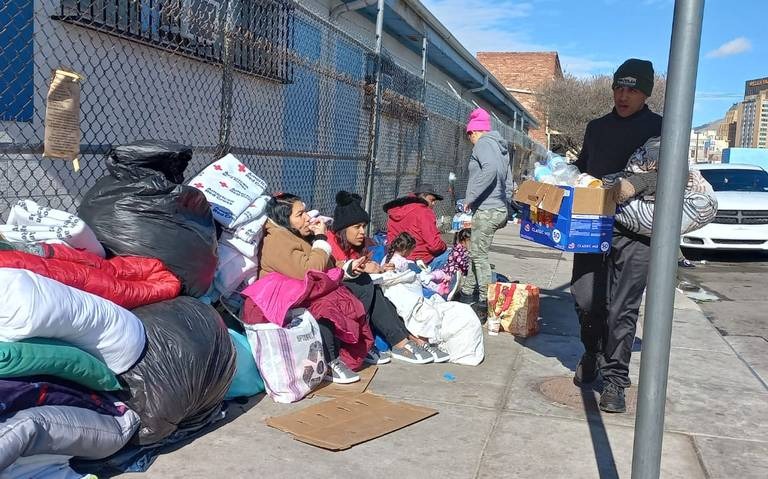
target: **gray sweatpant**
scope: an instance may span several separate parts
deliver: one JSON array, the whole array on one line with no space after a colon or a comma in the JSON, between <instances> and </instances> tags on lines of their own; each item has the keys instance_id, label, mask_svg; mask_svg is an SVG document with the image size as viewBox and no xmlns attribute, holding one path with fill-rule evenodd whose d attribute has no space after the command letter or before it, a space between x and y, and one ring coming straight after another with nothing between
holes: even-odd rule
<instances>
[{"instance_id":1,"label":"gray sweatpant","mask_svg":"<svg viewBox=\"0 0 768 479\"><path fill-rule=\"evenodd\" d=\"M587 352L597 354L599 367L604 380L625 388L630 386L629 366L642 297L646 285L650 255L650 240L642 237L629 237L615 232L611 250L607 255L591 254L575 254L571 289L581 327L581 339Z\"/></svg>"}]
</instances>

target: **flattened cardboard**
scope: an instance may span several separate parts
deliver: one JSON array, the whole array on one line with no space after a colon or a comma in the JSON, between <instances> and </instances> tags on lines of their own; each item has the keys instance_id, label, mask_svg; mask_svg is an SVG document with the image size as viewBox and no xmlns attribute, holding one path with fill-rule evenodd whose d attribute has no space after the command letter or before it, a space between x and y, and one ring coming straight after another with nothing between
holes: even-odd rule
<instances>
[{"instance_id":1,"label":"flattened cardboard","mask_svg":"<svg viewBox=\"0 0 768 479\"><path fill-rule=\"evenodd\" d=\"M437 414L437 410L400 402L395 403L377 395L368 392L349 397L340 397L323 403L314 405L287 415L266 419L267 425L293 435L295 440L333 451L346 450L356 445L398 430Z\"/></svg>"},{"instance_id":2,"label":"flattened cardboard","mask_svg":"<svg viewBox=\"0 0 768 479\"><path fill-rule=\"evenodd\" d=\"M378 370L378 366L370 366L358 372L360 377L360 381L350 384L343 385L325 381L314 390L312 394L320 396L336 398L337 397L345 397L358 395L366 391Z\"/></svg>"}]
</instances>

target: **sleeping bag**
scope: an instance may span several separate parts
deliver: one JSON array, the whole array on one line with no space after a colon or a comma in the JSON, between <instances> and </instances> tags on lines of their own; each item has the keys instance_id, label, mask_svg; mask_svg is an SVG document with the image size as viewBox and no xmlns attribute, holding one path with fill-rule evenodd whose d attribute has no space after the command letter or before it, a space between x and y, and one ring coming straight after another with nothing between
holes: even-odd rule
<instances>
[{"instance_id":1,"label":"sleeping bag","mask_svg":"<svg viewBox=\"0 0 768 479\"><path fill-rule=\"evenodd\" d=\"M42 245L43 257L18 251L0 251L0 268L10 268L25 269L80 290L88 292L109 300L120 306L129 309L173 298L179 295L181 287L180 281L157 259L134 256L116 257L106 260L94 254L76 250L63 245Z\"/></svg>"},{"instance_id":2,"label":"sleeping bag","mask_svg":"<svg viewBox=\"0 0 768 479\"><path fill-rule=\"evenodd\" d=\"M133 311L146 327L148 342L145 354L136 365L120 377L130 390L118 394L131 409L138 413L141 419L141 427L133 442L140 445L150 444L163 440L179 428L192 427L203 421L208 421L213 410L219 408L232 382L236 365L236 354L228 332L220 316L213 307L191 297L181 297L142 307Z\"/></svg>"},{"instance_id":3,"label":"sleeping bag","mask_svg":"<svg viewBox=\"0 0 768 479\"><path fill-rule=\"evenodd\" d=\"M137 361L143 350L146 342L144 328L136 316L129 311L109 301L28 271L18 269L0 268L0 341L16 341L29 338L46 338L59 339L82 349L104 362L112 371L119 374L125 372Z\"/></svg>"},{"instance_id":4,"label":"sleeping bag","mask_svg":"<svg viewBox=\"0 0 768 479\"><path fill-rule=\"evenodd\" d=\"M144 140L112 148L106 160L106 166L110 174L102 178L85 194L79 209L79 215L92 229L110 255L129 255L158 258L181 280L184 294L197 297L203 296L211 286L217 263L217 246L216 229L210 207L205 195L194 187L183 185L185 170L193 155L190 147L167 141Z\"/></svg>"}]
</instances>

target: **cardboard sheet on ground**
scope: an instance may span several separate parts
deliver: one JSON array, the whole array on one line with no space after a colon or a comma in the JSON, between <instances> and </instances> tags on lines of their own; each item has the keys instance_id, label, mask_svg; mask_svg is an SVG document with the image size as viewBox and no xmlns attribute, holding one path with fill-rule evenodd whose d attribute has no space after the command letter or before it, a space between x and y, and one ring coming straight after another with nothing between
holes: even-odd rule
<instances>
[{"instance_id":1,"label":"cardboard sheet on ground","mask_svg":"<svg viewBox=\"0 0 768 479\"><path fill-rule=\"evenodd\" d=\"M378 370L378 366L370 366L358 372L360 377L360 381L351 384L343 385L323 381L320 386L313 391L313 395L336 398L337 397L345 397L357 395L366 391L375 375Z\"/></svg>"},{"instance_id":2,"label":"cardboard sheet on ground","mask_svg":"<svg viewBox=\"0 0 768 479\"><path fill-rule=\"evenodd\" d=\"M380 396L367 392L356 396L341 397L305 408L287 415L267 419L267 425L293 435L296 440L322 448L335 451L348 449L355 445L380 437L435 415L439 412L433 409L400 402L392 402Z\"/></svg>"}]
</instances>

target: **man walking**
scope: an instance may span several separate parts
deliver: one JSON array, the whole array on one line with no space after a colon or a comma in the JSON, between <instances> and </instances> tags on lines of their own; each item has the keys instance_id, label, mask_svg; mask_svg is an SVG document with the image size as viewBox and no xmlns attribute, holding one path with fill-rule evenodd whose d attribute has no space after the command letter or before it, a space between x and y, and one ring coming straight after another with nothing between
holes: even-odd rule
<instances>
[{"instance_id":1,"label":"man walking","mask_svg":"<svg viewBox=\"0 0 768 479\"><path fill-rule=\"evenodd\" d=\"M581 340L586 350L576 370L574 381L577 385L594 381L600 371L605 382L599 405L604 412L626 412L624 390L630 386L629 365L642 296L646 285L650 255L650 238L634 234L616 223L611 250L606 254L575 254L571 290L581 326ZM615 72L612 85L614 102L614 109L604 116L591 121L587 126L582 149L575 164L583 172L598 178L622 171L632 153L650 138L661 135L662 117L649 109L645 102L653 90L654 74L652 62L636 59L628 59ZM610 191L617 204L623 203L634 197L654 194L656 185L656 171L625 178Z\"/></svg>"}]
</instances>

